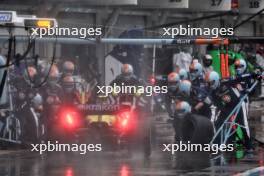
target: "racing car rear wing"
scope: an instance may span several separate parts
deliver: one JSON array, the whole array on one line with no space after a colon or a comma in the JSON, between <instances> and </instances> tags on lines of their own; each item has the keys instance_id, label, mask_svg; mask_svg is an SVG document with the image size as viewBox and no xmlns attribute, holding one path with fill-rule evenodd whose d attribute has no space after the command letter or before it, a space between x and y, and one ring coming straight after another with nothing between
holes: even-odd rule
<instances>
[{"instance_id":1,"label":"racing car rear wing","mask_svg":"<svg viewBox=\"0 0 264 176\"><path fill-rule=\"evenodd\" d=\"M121 109L121 106L117 105L101 104L79 104L81 105L77 105L78 110L79 110L88 114L93 115L97 114L100 115L109 114L113 114L117 112Z\"/></svg>"}]
</instances>

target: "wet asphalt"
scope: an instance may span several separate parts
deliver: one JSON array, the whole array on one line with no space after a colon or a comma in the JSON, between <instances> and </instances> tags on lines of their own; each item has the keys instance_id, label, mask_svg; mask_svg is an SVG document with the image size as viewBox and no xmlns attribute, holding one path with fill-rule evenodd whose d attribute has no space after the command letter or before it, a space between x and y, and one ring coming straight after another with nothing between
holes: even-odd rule
<instances>
[{"instance_id":1,"label":"wet asphalt","mask_svg":"<svg viewBox=\"0 0 264 176\"><path fill-rule=\"evenodd\" d=\"M132 156L127 156L125 151L90 152L84 155L81 155L77 152L49 152L41 155L37 152L31 152L30 149L6 151L8 150L0 150L0 176L170 176L179 175L206 176L213 175L217 176L244 175L256 176L260 175L264 175L264 145L259 145L255 150L253 154L239 158L234 156L241 156L241 153L220 155L216 158L206 153L178 153L174 155L170 153L162 151L162 144L165 143L172 142L173 134L171 127L162 122L162 120L156 123L156 128L163 132L156 131L160 134L157 137L157 143L154 147L150 158L145 159L142 150L135 150L132 152ZM259 126L264 124L257 122L255 126L257 130L257 135L264 134L263 128ZM264 135L258 138L264 142Z\"/></svg>"},{"instance_id":2,"label":"wet asphalt","mask_svg":"<svg viewBox=\"0 0 264 176\"><path fill-rule=\"evenodd\" d=\"M47 153L40 155L39 153L26 150L0 152L0 175L3 176L136 176L153 176L190 175L233 175L244 172L251 169L263 166L264 164L264 152L263 148L258 148L252 156L238 160L231 157L225 157L213 160L212 158L209 158L207 154L191 153L182 153L179 155L172 155L158 150L154 150L150 159L144 159L144 158L141 152L136 152L130 157L120 154L123 152L104 152L81 155L78 153ZM264 175L262 170L249 175Z\"/></svg>"}]
</instances>

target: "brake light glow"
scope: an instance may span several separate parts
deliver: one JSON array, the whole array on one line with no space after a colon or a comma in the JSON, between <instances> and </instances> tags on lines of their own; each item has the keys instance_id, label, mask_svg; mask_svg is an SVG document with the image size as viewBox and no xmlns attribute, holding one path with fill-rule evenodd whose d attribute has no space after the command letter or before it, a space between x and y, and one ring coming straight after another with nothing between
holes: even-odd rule
<instances>
[{"instance_id":1,"label":"brake light glow","mask_svg":"<svg viewBox=\"0 0 264 176\"><path fill-rule=\"evenodd\" d=\"M66 116L66 120L68 124L73 125L74 123L74 122L73 118L71 114L67 114Z\"/></svg>"},{"instance_id":2,"label":"brake light glow","mask_svg":"<svg viewBox=\"0 0 264 176\"><path fill-rule=\"evenodd\" d=\"M79 116L77 112L71 109L63 109L60 115L60 122L63 128L67 128L70 129L78 127L78 126L80 123L80 121Z\"/></svg>"},{"instance_id":3,"label":"brake light glow","mask_svg":"<svg viewBox=\"0 0 264 176\"><path fill-rule=\"evenodd\" d=\"M124 128L125 127L128 125L128 119L123 119L121 124Z\"/></svg>"},{"instance_id":4,"label":"brake light glow","mask_svg":"<svg viewBox=\"0 0 264 176\"><path fill-rule=\"evenodd\" d=\"M128 127L130 118L131 118L131 113L127 111L120 113L119 117L120 115L120 122L121 128L125 128Z\"/></svg>"},{"instance_id":5,"label":"brake light glow","mask_svg":"<svg viewBox=\"0 0 264 176\"><path fill-rule=\"evenodd\" d=\"M126 131L125 132L133 130L135 126L135 116L134 112L128 111L123 111L118 114L118 129L122 131L122 132Z\"/></svg>"}]
</instances>

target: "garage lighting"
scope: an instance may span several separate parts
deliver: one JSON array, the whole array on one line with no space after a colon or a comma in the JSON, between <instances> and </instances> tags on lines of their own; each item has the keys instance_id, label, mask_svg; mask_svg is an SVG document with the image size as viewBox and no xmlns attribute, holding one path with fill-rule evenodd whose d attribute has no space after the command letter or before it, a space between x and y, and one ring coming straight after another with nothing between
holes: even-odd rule
<instances>
[{"instance_id":1,"label":"garage lighting","mask_svg":"<svg viewBox=\"0 0 264 176\"><path fill-rule=\"evenodd\" d=\"M55 26L55 20L53 19L25 19L24 22L25 27L28 28L51 28Z\"/></svg>"},{"instance_id":2,"label":"garage lighting","mask_svg":"<svg viewBox=\"0 0 264 176\"><path fill-rule=\"evenodd\" d=\"M50 28L52 26L51 21L47 20L38 20L37 22L37 26L41 28L43 27L44 28Z\"/></svg>"}]
</instances>

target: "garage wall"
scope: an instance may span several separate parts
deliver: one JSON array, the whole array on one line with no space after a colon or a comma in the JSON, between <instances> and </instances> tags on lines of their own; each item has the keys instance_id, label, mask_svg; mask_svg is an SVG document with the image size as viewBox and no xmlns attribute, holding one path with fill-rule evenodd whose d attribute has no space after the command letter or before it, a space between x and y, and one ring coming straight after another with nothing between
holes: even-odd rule
<instances>
[{"instance_id":1,"label":"garage wall","mask_svg":"<svg viewBox=\"0 0 264 176\"><path fill-rule=\"evenodd\" d=\"M152 16L126 15L119 15L118 19L116 23L110 32L108 37L117 37L125 30L129 29L142 27L149 26L150 22L148 20ZM62 13L58 15L58 21L60 26L63 27L67 26L68 27L91 27L95 24L96 20L96 14L92 13L86 13L88 14L80 13L76 13L72 14L68 13ZM76 51L80 52L80 47L82 47L85 54L91 54L95 49L88 46L64 45L63 45L58 47L62 49L57 50L57 56L69 55L71 53L76 53ZM236 32L236 35L241 36L254 36L254 31L253 22L249 22L240 27ZM36 46L36 52L41 53L39 54L45 58L51 58L53 51L53 46L46 44L39 44L39 46ZM194 24L200 27L220 27L220 19L216 20L209 20ZM185 18L174 18L170 17L172 18L167 18L166 23L174 22L183 20ZM17 49L20 52L24 51L25 47L25 44L18 44ZM104 51L105 55L111 50L113 46L107 45ZM263 35L263 30L258 29L262 26L258 23L257 34L259 35ZM109 16L109 14L105 14L103 21L103 25L105 21ZM225 23L228 25L234 25L230 22L226 21ZM159 24L158 20L155 24ZM230 21L234 21L231 18ZM6 49L1 49L4 50Z\"/></svg>"}]
</instances>

